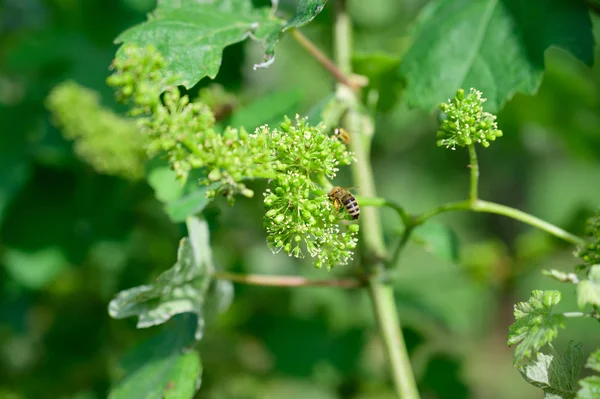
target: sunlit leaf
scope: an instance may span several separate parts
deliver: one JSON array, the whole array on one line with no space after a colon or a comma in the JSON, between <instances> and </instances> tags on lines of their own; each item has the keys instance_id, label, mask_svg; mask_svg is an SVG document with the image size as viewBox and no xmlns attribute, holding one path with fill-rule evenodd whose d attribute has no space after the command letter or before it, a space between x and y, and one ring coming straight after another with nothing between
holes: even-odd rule
<instances>
[{"instance_id":1,"label":"sunlit leaf","mask_svg":"<svg viewBox=\"0 0 600 399\"><path fill-rule=\"evenodd\" d=\"M292 19L286 24L284 30L292 28L296 28L305 25L313 20L322 10L326 4L327 0L299 0L296 10L296 12Z\"/></svg>"},{"instance_id":2,"label":"sunlit leaf","mask_svg":"<svg viewBox=\"0 0 600 399\"><path fill-rule=\"evenodd\" d=\"M181 240L176 264L170 269L162 273L156 280L154 284L140 286L122 291L109 303L109 315L114 318L123 318L131 316L138 316L137 328L144 328L163 323L176 314L191 312L197 315L196 339L201 339L204 327L204 310L205 298L210 285L210 274L213 270L212 256L209 244L209 231L206 222L195 218L188 218L187 224L190 236Z\"/></svg>"},{"instance_id":3,"label":"sunlit leaf","mask_svg":"<svg viewBox=\"0 0 600 399\"><path fill-rule=\"evenodd\" d=\"M600 376L596 375L592 375L594 376L587 377L579 381L581 388L577 394L577 399L592 399L600 397ZM590 355L586 363L586 367L591 369L597 372L600 372L600 348Z\"/></svg>"},{"instance_id":4,"label":"sunlit leaf","mask_svg":"<svg viewBox=\"0 0 600 399\"><path fill-rule=\"evenodd\" d=\"M200 386L202 367L198 353L191 348L194 342L194 331L195 327L192 319L189 315L176 317L173 322L168 324L162 332L129 352L122 359L116 372L120 375L120 379L110 392L108 399L187 399L192 397Z\"/></svg>"},{"instance_id":5,"label":"sunlit leaf","mask_svg":"<svg viewBox=\"0 0 600 399\"><path fill-rule=\"evenodd\" d=\"M181 79L176 82L190 88L205 76L214 78L220 68L224 48L250 37L254 40L261 42L268 52L268 56L272 57L273 49L283 26L283 21L273 16L269 8L254 8L250 0L217 0L209 2L200 2L193 0L162 0L147 21L127 30L117 37L116 43L134 43L141 47L151 44L160 51L169 63L167 70Z\"/></svg>"},{"instance_id":6,"label":"sunlit leaf","mask_svg":"<svg viewBox=\"0 0 600 399\"><path fill-rule=\"evenodd\" d=\"M595 265L590 268L589 274L587 280L582 280L577 286L577 290L578 304L580 308L583 308L586 304L590 304L600 306L600 265Z\"/></svg>"},{"instance_id":7,"label":"sunlit leaf","mask_svg":"<svg viewBox=\"0 0 600 399\"><path fill-rule=\"evenodd\" d=\"M210 199L205 195L212 186L199 186L197 175L202 175L203 171L199 170L193 171L184 185L178 180L175 172L170 168L166 162L153 160L149 163L147 173L147 179L150 186L154 189L156 198L165 204L165 211L171 220L176 223L185 221L187 217L195 215L199 213L210 203Z\"/></svg>"},{"instance_id":8,"label":"sunlit leaf","mask_svg":"<svg viewBox=\"0 0 600 399\"><path fill-rule=\"evenodd\" d=\"M209 203L210 201L206 196L209 187L205 186L198 186L198 188L194 191L166 204L165 209L171 220L175 222L183 222L190 216L195 215L202 211Z\"/></svg>"},{"instance_id":9,"label":"sunlit leaf","mask_svg":"<svg viewBox=\"0 0 600 399\"><path fill-rule=\"evenodd\" d=\"M494 113L517 92L532 94L536 92L541 82L544 69L544 52L551 46L561 47L588 65L592 64L594 42L590 17L585 2L557 0L438 0L424 8L414 27L412 46L404 57L399 71L407 80L406 100L413 105L430 110L453 95L459 87L468 90L473 87L483 92L488 101L485 108Z\"/></svg>"},{"instance_id":10,"label":"sunlit leaf","mask_svg":"<svg viewBox=\"0 0 600 399\"><path fill-rule=\"evenodd\" d=\"M571 341L565 351L562 355L557 354L551 345L552 354L537 353L537 360L536 360L525 366L519 368L519 370L526 381L535 386L543 390L546 398L556 398L569 399L575 397L577 388L577 382L583 360L583 356L581 348L581 344L573 344Z\"/></svg>"},{"instance_id":11,"label":"sunlit leaf","mask_svg":"<svg viewBox=\"0 0 600 399\"><path fill-rule=\"evenodd\" d=\"M515 305L514 312L515 322L509 327L508 344L510 346L518 344L515 350L514 359L515 363L520 361L525 357L531 356L533 352L537 352L541 347L550 342L558 335L558 328L564 328L564 315L553 313L553 308L561 301L561 293L557 291L547 291L533 290L531 296L527 302L521 302Z\"/></svg>"}]
</instances>

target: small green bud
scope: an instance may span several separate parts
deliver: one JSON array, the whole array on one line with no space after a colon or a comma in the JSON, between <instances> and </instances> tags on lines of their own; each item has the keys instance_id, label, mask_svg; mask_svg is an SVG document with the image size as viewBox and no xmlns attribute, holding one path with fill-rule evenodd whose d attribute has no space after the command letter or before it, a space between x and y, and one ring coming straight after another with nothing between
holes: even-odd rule
<instances>
[{"instance_id":1,"label":"small green bud","mask_svg":"<svg viewBox=\"0 0 600 399\"><path fill-rule=\"evenodd\" d=\"M221 179L221 173L219 169L218 168L214 168L216 169L211 170L208 175L208 179L212 181L217 181Z\"/></svg>"},{"instance_id":2,"label":"small green bud","mask_svg":"<svg viewBox=\"0 0 600 399\"><path fill-rule=\"evenodd\" d=\"M299 235L297 235L294 237L294 241L296 242L300 242L302 239L303 238Z\"/></svg>"},{"instance_id":3,"label":"small green bud","mask_svg":"<svg viewBox=\"0 0 600 399\"><path fill-rule=\"evenodd\" d=\"M288 119L280 124L280 128L285 132L289 132L289 131L291 128L291 121Z\"/></svg>"},{"instance_id":4,"label":"small green bud","mask_svg":"<svg viewBox=\"0 0 600 399\"><path fill-rule=\"evenodd\" d=\"M306 221L310 220L312 218L312 214L308 211L307 210L303 210L302 213L302 218Z\"/></svg>"},{"instance_id":5,"label":"small green bud","mask_svg":"<svg viewBox=\"0 0 600 399\"><path fill-rule=\"evenodd\" d=\"M278 211L274 209L271 209L267 211L265 215L266 217L271 218L275 217L278 213Z\"/></svg>"},{"instance_id":6,"label":"small green bud","mask_svg":"<svg viewBox=\"0 0 600 399\"><path fill-rule=\"evenodd\" d=\"M358 232L360 227L359 224L350 224L348 227L348 231L353 232L351 233L356 233Z\"/></svg>"},{"instance_id":7,"label":"small green bud","mask_svg":"<svg viewBox=\"0 0 600 399\"><path fill-rule=\"evenodd\" d=\"M285 216L281 214L280 214L275 217L274 222L277 224L282 224L284 222L285 218Z\"/></svg>"}]
</instances>

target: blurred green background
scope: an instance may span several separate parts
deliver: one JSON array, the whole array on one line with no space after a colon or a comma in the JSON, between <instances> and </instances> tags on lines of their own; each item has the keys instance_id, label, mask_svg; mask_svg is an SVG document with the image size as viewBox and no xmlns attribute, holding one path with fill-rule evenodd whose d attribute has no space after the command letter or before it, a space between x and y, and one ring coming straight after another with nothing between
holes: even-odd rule
<instances>
[{"instance_id":1,"label":"blurred green background","mask_svg":"<svg viewBox=\"0 0 600 399\"><path fill-rule=\"evenodd\" d=\"M135 320L110 320L106 308L109 300L120 290L150 281L175 262L177 243L185 227L172 224L148 184L99 175L73 153L71 142L63 138L43 104L50 89L69 78L100 93L105 105L121 112L105 82L116 46L111 42L123 29L143 20L156 3L149 0L2 0L0 10L0 399L43 398L103 399L108 394L120 356L161 329L135 330ZM417 232L424 242L437 242L436 249L413 242L402 258L397 285L397 300L410 353L424 398L540 398L541 392L529 386L512 366L512 350L505 345L513 304L527 299L532 289L560 288L565 296L560 309L575 310L574 292L541 276L540 269L570 270L576 264L571 247L513 221L492 215L460 213L441 216ZM366 292L321 288L292 289L236 286L233 308L210 325L200 348L205 373L198 398L394 398ZM600 68L589 69L560 50L549 50L543 86L535 97L516 95L498 116L504 138L480 153L481 197L525 210L576 233L582 233L584 220L600 206ZM393 73L409 43L405 31L425 2L421 0L350 0L349 4L355 27L355 70L370 77L370 89L379 91L373 152L378 192L416 212L466 197L468 180L467 153L445 150L435 147L436 116L408 109L402 99L402 84ZM252 71L252 65L262 58L261 48L251 42L227 48L217 82L236 95L239 103L229 122L249 126L278 120L283 113L307 115L333 91L333 79L288 36L279 45L276 63L267 70ZM240 272L307 275L323 278L349 272L349 267L328 272L268 251L262 226L261 196L239 200L232 209L220 200L204 211L210 223L216 262L222 269ZM587 352L599 343L590 321L569 319L568 328L559 334L558 348L571 339L582 341ZM302 31L327 52L331 50L331 6ZM382 211L387 241L397 240L398 222L394 213ZM294 9L293 1L279 1L284 12ZM348 182L343 171L339 185ZM596 38L600 32L594 17ZM458 243L458 255L451 250Z\"/></svg>"}]
</instances>

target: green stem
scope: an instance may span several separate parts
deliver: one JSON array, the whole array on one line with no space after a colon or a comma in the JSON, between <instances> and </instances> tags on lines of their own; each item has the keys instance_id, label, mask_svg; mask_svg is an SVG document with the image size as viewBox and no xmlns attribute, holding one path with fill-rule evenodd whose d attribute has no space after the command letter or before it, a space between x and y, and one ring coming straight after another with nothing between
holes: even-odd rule
<instances>
[{"instance_id":1,"label":"green stem","mask_svg":"<svg viewBox=\"0 0 600 399\"><path fill-rule=\"evenodd\" d=\"M365 197L357 195L355 196L357 201L361 207L387 207L394 210L398 215L401 219L405 227L412 225L414 222L412 217L405 211L403 207L395 203L384 198L378 197Z\"/></svg>"},{"instance_id":2,"label":"green stem","mask_svg":"<svg viewBox=\"0 0 600 399\"><path fill-rule=\"evenodd\" d=\"M472 204L476 203L478 199L478 189L479 169L476 150L474 143L468 146L470 162L469 166L470 170L470 193L469 197Z\"/></svg>"},{"instance_id":3,"label":"green stem","mask_svg":"<svg viewBox=\"0 0 600 399\"><path fill-rule=\"evenodd\" d=\"M228 280L236 283L250 285L286 287L328 287L351 288L356 288L364 285L363 281L353 278L319 280L309 279L301 276L267 275L240 274L221 271L217 271L212 274L213 278L223 280Z\"/></svg>"},{"instance_id":4,"label":"green stem","mask_svg":"<svg viewBox=\"0 0 600 399\"><path fill-rule=\"evenodd\" d=\"M472 201L471 199L463 201L445 204L421 215L416 217L415 224L419 225L436 215L449 211L462 210L469 210L477 212L491 213L505 216L522 222L526 224L530 225L575 245L585 244L585 240L541 219L519 210L510 207L495 203L481 200Z\"/></svg>"},{"instance_id":5,"label":"green stem","mask_svg":"<svg viewBox=\"0 0 600 399\"><path fill-rule=\"evenodd\" d=\"M385 347L397 396L406 399L417 399L419 395L411 364L401 330L392 287L382 282L382 274L386 271L382 260L388 258L380 222L379 213L376 207L366 207L361 213L361 238L366 255L363 260L368 276L368 289L380 333ZM376 198L373 173L369 156L369 140L365 139L355 130L360 124L360 117L356 111L358 100L354 92L341 86L338 90L338 97L350 106L343 122L351 134L350 148L354 153L357 161L352 164L354 185L359 187L362 195L369 198ZM346 0L337 0L335 4L335 41L334 45L337 65L344 74L351 74L351 40L352 28L350 18L345 9ZM398 207L399 215L406 213Z\"/></svg>"},{"instance_id":6,"label":"green stem","mask_svg":"<svg viewBox=\"0 0 600 399\"><path fill-rule=\"evenodd\" d=\"M396 392L399 398L406 399L416 399L420 397L418 392L406 346L400 327L400 322L394 298L393 287L383 284L372 277L369 281L368 287L375 314L382 338L385 344L395 386Z\"/></svg>"}]
</instances>

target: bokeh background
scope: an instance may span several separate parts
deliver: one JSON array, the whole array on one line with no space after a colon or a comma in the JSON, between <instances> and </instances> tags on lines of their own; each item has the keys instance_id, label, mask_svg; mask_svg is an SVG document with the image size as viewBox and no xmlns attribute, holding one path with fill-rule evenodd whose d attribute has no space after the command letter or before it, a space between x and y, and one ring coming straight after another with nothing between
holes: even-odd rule
<instances>
[{"instance_id":1,"label":"bokeh background","mask_svg":"<svg viewBox=\"0 0 600 399\"><path fill-rule=\"evenodd\" d=\"M150 281L174 263L178 239L185 233L184 226L172 224L148 184L98 174L72 152L72 145L54 125L44 101L52 87L69 78L100 93L104 105L121 112L105 82L116 46L111 42L123 29L143 20L156 2L149 0L2 0L0 12L0 399L47 398L93 399L107 397L120 357L161 329L135 330L135 320L110 320L106 304L120 290ZM560 309L576 310L573 291L540 275L541 269L571 270L576 263L571 247L514 221L490 215L459 213L440 216L418 232L421 242L412 243L402 258L397 281L397 299L406 339L424 398L540 398L542 393L526 384L512 364L512 350L505 345L514 302L526 300L532 289L560 288L565 296ZM204 369L203 384L197 398L394 398L366 292L321 288L294 289L236 286L233 308L210 325L200 348ZM525 210L576 233L582 233L584 220L600 206L600 68L589 69L559 49L546 54L547 72L536 96L516 95L498 115L504 138L480 153L482 197ZM355 70L370 77L372 89L379 91L373 152L379 195L398 201L413 213L466 197L468 181L467 153L445 150L435 147L436 116L407 108L402 97L402 83L394 73L409 42L406 28L426 2L419 0L350 0L349 4L354 24ZM238 98L230 123L251 126L279 120L283 114L310 115L334 89L332 78L289 37L282 40L273 67L253 72L252 65L262 58L261 49L252 42L228 47L216 81ZM328 272L268 251L262 226L263 207L258 194L255 199L240 199L233 208L219 201L204 211L210 223L216 261L221 269L240 272L307 275L324 278L351 272L350 267ZM598 345L597 323L571 319L556 343L559 349L572 339L583 342L586 352ZM329 6L302 31L326 51L331 52L331 11ZM393 243L400 228L395 214L382 211L387 241ZM283 11L294 10L293 1L280 1ZM339 185L350 185L343 171ZM593 18L598 39L598 18ZM212 83L202 80L197 89Z\"/></svg>"}]
</instances>

